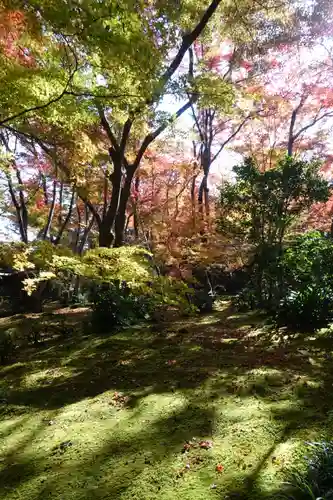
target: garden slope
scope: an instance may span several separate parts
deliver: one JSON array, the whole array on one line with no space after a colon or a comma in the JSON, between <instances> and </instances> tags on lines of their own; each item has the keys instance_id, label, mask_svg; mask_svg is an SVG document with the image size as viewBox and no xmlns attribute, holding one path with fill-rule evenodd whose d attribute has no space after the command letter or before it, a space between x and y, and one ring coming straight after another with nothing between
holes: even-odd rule
<instances>
[{"instance_id":1,"label":"garden slope","mask_svg":"<svg viewBox=\"0 0 333 500\"><path fill-rule=\"evenodd\" d=\"M286 473L302 457L304 441L330 436L333 429L332 362L328 346L331 340L293 337L281 333L272 339L272 330L257 317L249 315L235 315L226 302L218 313L191 321L169 324L162 328L137 327L111 336L73 334L66 339L52 338L18 352L16 362L0 368L0 500L82 500L87 499L137 500L170 499L195 500L236 498L241 499L277 498ZM77 327L82 321L77 313Z\"/></svg>"}]
</instances>

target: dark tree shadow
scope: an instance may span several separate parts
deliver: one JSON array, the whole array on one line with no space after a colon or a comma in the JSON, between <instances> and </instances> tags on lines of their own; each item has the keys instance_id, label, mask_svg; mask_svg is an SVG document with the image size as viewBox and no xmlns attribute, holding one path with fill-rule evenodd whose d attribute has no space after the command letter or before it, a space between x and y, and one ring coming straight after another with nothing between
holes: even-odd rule
<instances>
[{"instance_id":1,"label":"dark tree shadow","mask_svg":"<svg viewBox=\"0 0 333 500\"><path fill-rule=\"evenodd\" d=\"M14 488L31 478L47 475L40 484L39 493L27 500L59 498L59 488L65 488L65 497L73 500L85 498L119 498L145 469L160 463L175 453L181 453L183 443L195 436L208 436L212 435L215 418L214 402L234 394L243 399L251 397L264 401L278 401L286 387L295 392L296 407L272 408L272 419L282 424L274 444L261 457L250 472L242 472L242 483L238 490L230 487L229 498L252 499L266 498L258 488L258 478L277 445L284 442L297 430L318 428L326 422L333 410L332 390L333 376L333 362L330 356L330 339L292 335L285 339L285 332L274 332L277 338L272 342L272 329L265 325L262 318L255 315L236 315L227 307L223 312L206 318L164 325L157 333L148 326L136 328L111 336L103 336L75 334L67 338L51 337L36 346L30 346L18 354L15 364L5 366L0 370L5 401L0 403L0 417L5 418L39 410L57 411L67 405L111 391L118 391L125 395L127 407L136 410L145 396L178 392L186 394L187 407L155 422L147 424L147 428L132 436L129 441L112 438L94 457L84 452L78 454L76 459L63 466L63 476L49 474L47 467L48 456L34 460L22 459L22 448L4 457L0 474L0 494L5 498L6 488ZM127 460L128 447L143 458L132 463ZM204 384L208 384L204 402L197 401L198 391ZM105 470L109 462L113 464L112 482L107 480ZM151 487L156 495L162 485L159 479ZM66 487L67 475L76 475L76 480ZM26 378L35 375L37 381L27 387ZM31 434L22 446L27 446L35 436ZM272 370L273 375L261 374L260 370ZM7 431L16 432L14 426Z\"/></svg>"}]
</instances>

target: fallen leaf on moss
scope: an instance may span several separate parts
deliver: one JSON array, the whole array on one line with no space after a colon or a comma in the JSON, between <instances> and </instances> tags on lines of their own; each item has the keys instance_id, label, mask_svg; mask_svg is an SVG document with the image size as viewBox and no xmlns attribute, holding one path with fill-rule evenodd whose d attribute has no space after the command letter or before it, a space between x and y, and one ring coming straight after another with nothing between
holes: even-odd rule
<instances>
[{"instance_id":1,"label":"fallen leaf on moss","mask_svg":"<svg viewBox=\"0 0 333 500\"><path fill-rule=\"evenodd\" d=\"M206 440L202 441L200 441L199 444L200 448L207 449L209 449L213 447L213 445L212 441Z\"/></svg>"}]
</instances>

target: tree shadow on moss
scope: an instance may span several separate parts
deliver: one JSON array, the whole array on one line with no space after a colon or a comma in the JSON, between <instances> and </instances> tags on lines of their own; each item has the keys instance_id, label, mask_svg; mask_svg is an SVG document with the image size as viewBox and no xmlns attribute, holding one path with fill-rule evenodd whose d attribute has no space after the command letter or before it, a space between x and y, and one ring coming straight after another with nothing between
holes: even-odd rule
<instances>
[{"instance_id":1,"label":"tree shadow on moss","mask_svg":"<svg viewBox=\"0 0 333 500\"><path fill-rule=\"evenodd\" d=\"M302 338L292 336L283 342L273 342L266 330L260 331L260 323L246 317L243 322L224 311L222 315L213 315L210 323L206 317L202 323L192 321L167 325L158 333L145 328L129 330L110 337L104 336L76 337L55 341L29 349L22 354L18 364L1 369L2 380L6 401L5 410L14 415L24 411L38 409L59 409L66 405L110 391L120 391L127 396L126 403L131 409L139 409L139 402L148 395L177 392L185 393L189 403L186 409L151 424L129 439L111 439L98 451L83 450L73 457L73 461L53 470L56 476L44 479L33 499L61 498L74 500L84 498L119 498L126 489L134 487L137 476L151 467L159 467L174 453L181 453L183 443L194 435L209 436L215 418L212 406L216 400L230 396L274 402L285 398L284 391L288 390L288 398L295 402L295 407L287 408L272 405L271 418L282 423L275 445L287 439L296 431L317 428L327 423L333 410L333 403L328 395L332 392L333 364L329 354L330 342L308 336ZM269 448L250 473L240 473L244 479L238 492L230 489L230 498L257 499L266 498L257 485L259 476L273 450ZM45 475L45 462L18 458L15 465L8 463L9 484L20 484L19 474L25 480ZM164 482L156 477L149 485L157 496ZM207 383L206 402L197 401L197 391ZM137 458L133 461L127 457L132 453ZM0 480L6 482L6 473Z\"/></svg>"},{"instance_id":2,"label":"tree shadow on moss","mask_svg":"<svg viewBox=\"0 0 333 500\"><path fill-rule=\"evenodd\" d=\"M250 325L235 326L225 313L221 316L214 316L215 323L189 323L182 326L168 325L158 334L152 334L149 328L135 329L114 336L90 337L77 336L43 346L32 348L22 353L19 364L2 368L4 384L7 384L6 397L11 405L21 405L35 407L59 408L87 397L93 397L109 390L124 391L128 396L129 405L133 407L144 397L151 393L162 393L196 388L211 377L220 377L222 386L231 391L236 377L260 368L280 370L293 376L319 377L324 393L332 382L333 361L323 359L323 347L302 339L291 339L283 344L273 342L264 331L254 335L254 327ZM36 383L27 387L26 378L36 374ZM310 390L305 387L306 396L312 405ZM320 391L316 388L313 392L316 400ZM55 369L60 372L54 376ZM265 387L262 396L266 396Z\"/></svg>"},{"instance_id":3,"label":"tree shadow on moss","mask_svg":"<svg viewBox=\"0 0 333 500\"><path fill-rule=\"evenodd\" d=\"M98 449L78 449L76 444L65 453L62 462L50 455L37 458L22 454L34 437L41 432L41 428L33 435L27 436L16 453L9 453L3 457L0 473L0 498L6 498L6 494L13 489L19 491L30 484L29 494L26 498L30 500L44 500L54 498L66 500L104 498L118 499L126 489L131 487L142 473L148 469L152 471L157 467L162 477L164 461L168 467L169 457L177 453L182 458L183 445L194 436L211 436L215 416L213 410L189 403L186 407L147 425L134 433L130 433L125 437L116 435L105 442L104 446ZM157 492L163 485L163 477L159 479L152 474L151 483L147 486ZM178 472L174 470L174 481Z\"/></svg>"}]
</instances>

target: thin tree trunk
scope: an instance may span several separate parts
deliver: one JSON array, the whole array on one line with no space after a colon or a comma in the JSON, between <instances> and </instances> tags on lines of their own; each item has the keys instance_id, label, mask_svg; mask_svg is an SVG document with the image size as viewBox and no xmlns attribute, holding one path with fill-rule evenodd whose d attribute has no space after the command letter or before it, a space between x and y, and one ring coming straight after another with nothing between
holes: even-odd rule
<instances>
[{"instance_id":1,"label":"thin tree trunk","mask_svg":"<svg viewBox=\"0 0 333 500\"><path fill-rule=\"evenodd\" d=\"M84 231L83 236L80 243L79 250L79 254L82 255L84 248L84 247L86 243L90 232L93 226L94 222L94 216L93 214L89 222Z\"/></svg>"},{"instance_id":2,"label":"thin tree trunk","mask_svg":"<svg viewBox=\"0 0 333 500\"><path fill-rule=\"evenodd\" d=\"M62 223L62 215L63 197L63 190L64 184L61 180L59 191L59 205L60 209L59 211L58 222L60 226Z\"/></svg>"},{"instance_id":3,"label":"thin tree trunk","mask_svg":"<svg viewBox=\"0 0 333 500\"><path fill-rule=\"evenodd\" d=\"M296 119L297 113L297 109L292 111L289 133L288 142L287 152L288 156L292 156L293 153L294 137L293 133Z\"/></svg>"},{"instance_id":4,"label":"thin tree trunk","mask_svg":"<svg viewBox=\"0 0 333 500\"><path fill-rule=\"evenodd\" d=\"M133 220L134 230L135 240L138 241L139 239L139 220L138 213L136 205L134 209Z\"/></svg>"},{"instance_id":5,"label":"thin tree trunk","mask_svg":"<svg viewBox=\"0 0 333 500\"><path fill-rule=\"evenodd\" d=\"M51 205L49 211L47 222L43 232L42 237L45 241L49 232L51 226L55 208L56 197L57 191L57 181L55 180L54 179L53 184L52 200Z\"/></svg>"},{"instance_id":6,"label":"thin tree trunk","mask_svg":"<svg viewBox=\"0 0 333 500\"><path fill-rule=\"evenodd\" d=\"M28 233L27 235L28 227L28 212L27 207L22 188L20 187L19 191L20 205L20 211L22 223L24 230L26 242L28 242ZM16 170L16 175L20 186L24 185L23 184L20 171L17 167Z\"/></svg>"},{"instance_id":7,"label":"thin tree trunk","mask_svg":"<svg viewBox=\"0 0 333 500\"><path fill-rule=\"evenodd\" d=\"M138 172L135 179L135 196L134 209L133 218L134 232L136 241L138 241L139 237L139 226L138 209L138 205L140 182L140 177L139 172Z\"/></svg>"},{"instance_id":8,"label":"thin tree trunk","mask_svg":"<svg viewBox=\"0 0 333 500\"><path fill-rule=\"evenodd\" d=\"M81 217L80 208L78 204L78 200L77 198L76 204L77 222L76 236L75 240L74 249L75 252L78 251L79 244L81 231Z\"/></svg>"},{"instance_id":9,"label":"thin tree trunk","mask_svg":"<svg viewBox=\"0 0 333 500\"><path fill-rule=\"evenodd\" d=\"M75 192L76 194L75 188L73 188L70 203L66 217L62 225L59 230L58 234L54 241L55 245L59 244L60 241L62 237L63 233L67 226L69 222L72 215L75 198Z\"/></svg>"},{"instance_id":10,"label":"thin tree trunk","mask_svg":"<svg viewBox=\"0 0 333 500\"><path fill-rule=\"evenodd\" d=\"M20 203L17 200L13 187L12 181L10 175L11 174L7 174L7 178L8 186L13 205L14 205L16 214L17 223L18 223L21 240L22 242L28 244L27 227L22 216L22 212Z\"/></svg>"}]
</instances>

